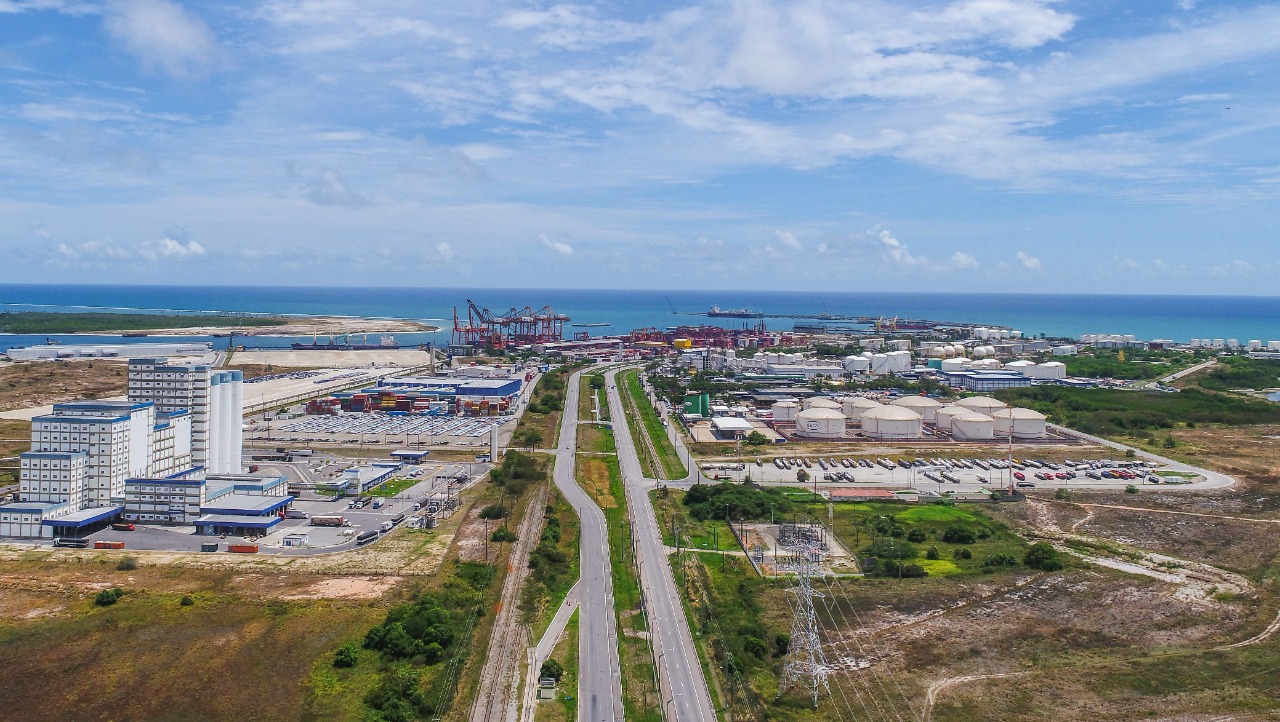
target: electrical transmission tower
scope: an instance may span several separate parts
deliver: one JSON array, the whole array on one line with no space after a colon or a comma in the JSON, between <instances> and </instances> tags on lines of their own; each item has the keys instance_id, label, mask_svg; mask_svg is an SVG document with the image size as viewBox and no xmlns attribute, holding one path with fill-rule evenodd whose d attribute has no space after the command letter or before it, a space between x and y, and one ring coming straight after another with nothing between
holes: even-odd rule
<instances>
[{"instance_id":1,"label":"electrical transmission tower","mask_svg":"<svg viewBox=\"0 0 1280 722\"><path fill-rule=\"evenodd\" d=\"M787 659L784 665L779 690L779 695L793 686L801 686L812 695L814 708L817 709L819 687L829 693L828 670L822 649L814 603L815 598L821 599L824 595L813 589L811 576L816 563L805 554L798 565L795 587L791 588L793 617Z\"/></svg>"}]
</instances>

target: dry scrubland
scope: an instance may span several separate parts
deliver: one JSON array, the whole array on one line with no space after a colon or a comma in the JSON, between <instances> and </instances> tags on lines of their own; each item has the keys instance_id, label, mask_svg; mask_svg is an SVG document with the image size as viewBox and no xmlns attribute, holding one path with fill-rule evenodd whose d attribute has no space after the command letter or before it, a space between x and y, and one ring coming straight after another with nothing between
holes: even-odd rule
<instances>
[{"instance_id":1,"label":"dry scrubland","mask_svg":"<svg viewBox=\"0 0 1280 722\"><path fill-rule=\"evenodd\" d=\"M127 391L127 369L124 363L101 360L0 364L0 412L86 398L99 398L122 395Z\"/></svg>"}]
</instances>

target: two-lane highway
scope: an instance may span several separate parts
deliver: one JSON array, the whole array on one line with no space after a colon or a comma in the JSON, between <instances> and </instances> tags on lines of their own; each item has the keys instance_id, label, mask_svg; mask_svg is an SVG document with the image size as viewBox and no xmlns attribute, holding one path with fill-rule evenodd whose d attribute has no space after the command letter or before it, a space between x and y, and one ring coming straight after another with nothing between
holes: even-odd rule
<instances>
[{"instance_id":1,"label":"two-lane highway","mask_svg":"<svg viewBox=\"0 0 1280 722\"><path fill-rule=\"evenodd\" d=\"M609 546L605 516L600 508L576 482L575 457L577 438L577 417L581 371L569 378L554 469L554 481L581 519L579 588L580 594L578 719L582 722L617 722L623 719L623 708Z\"/></svg>"},{"instance_id":2,"label":"two-lane highway","mask_svg":"<svg viewBox=\"0 0 1280 722\"><path fill-rule=\"evenodd\" d=\"M635 533L635 543L640 569L640 581L647 605L651 642L658 660L664 717L668 720L682 722L714 722L716 718L709 694L707 684L677 590L656 517L648 492L653 482L644 477L619 393L616 376L618 369L606 372L608 397L614 428L617 450L625 486L629 511Z\"/></svg>"}]
</instances>

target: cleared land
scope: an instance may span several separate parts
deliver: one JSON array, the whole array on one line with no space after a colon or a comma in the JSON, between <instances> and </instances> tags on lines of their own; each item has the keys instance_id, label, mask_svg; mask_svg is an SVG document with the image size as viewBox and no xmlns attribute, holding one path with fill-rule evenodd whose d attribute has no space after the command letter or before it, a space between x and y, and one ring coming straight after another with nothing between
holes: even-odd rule
<instances>
[{"instance_id":1,"label":"cleared land","mask_svg":"<svg viewBox=\"0 0 1280 722\"><path fill-rule=\"evenodd\" d=\"M68 361L8 364L0 367L0 412L80 399L93 399L123 395L127 387L127 367L123 363L104 360Z\"/></svg>"},{"instance_id":2,"label":"cleared land","mask_svg":"<svg viewBox=\"0 0 1280 722\"><path fill-rule=\"evenodd\" d=\"M232 356L227 367L271 366L284 368L307 369L368 368L372 366L401 366L405 367L422 366L429 363L429 357L425 351L409 348L396 349L384 349L341 351L315 350L298 351L292 350L258 350L236 351Z\"/></svg>"}]
</instances>

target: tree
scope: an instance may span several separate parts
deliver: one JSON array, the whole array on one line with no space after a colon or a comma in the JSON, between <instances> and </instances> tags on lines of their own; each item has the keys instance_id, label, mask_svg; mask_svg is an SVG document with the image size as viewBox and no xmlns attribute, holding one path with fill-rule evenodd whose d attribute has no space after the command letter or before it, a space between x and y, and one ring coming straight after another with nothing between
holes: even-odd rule
<instances>
[{"instance_id":1,"label":"tree","mask_svg":"<svg viewBox=\"0 0 1280 722\"><path fill-rule=\"evenodd\" d=\"M522 435L522 442L523 446L530 448L538 447L543 441L543 434L537 429L531 428L525 430Z\"/></svg>"},{"instance_id":2,"label":"tree","mask_svg":"<svg viewBox=\"0 0 1280 722\"><path fill-rule=\"evenodd\" d=\"M945 543L964 544L973 544L976 540L976 535L972 530L964 526L953 524L946 527L943 531L941 538Z\"/></svg>"},{"instance_id":3,"label":"tree","mask_svg":"<svg viewBox=\"0 0 1280 722\"><path fill-rule=\"evenodd\" d=\"M541 665L539 673L541 678L550 678L558 681L562 678L564 671L562 666L557 660L549 659Z\"/></svg>"},{"instance_id":4,"label":"tree","mask_svg":"<svg viewBox=\"0 0 1280 722\"><path fill-rule=\"evenodd\" d=\"M796 478L798 482L802 484L806 483L810 480L811 476L807 470L803 469L799 469L796 473Z\"/></svg>"},{"instance_id":5,"label":"tree","mask_svg":"<svg viewBox=\"0 0 1280 722\"><path fill-rule=\"evenodd\" d=\"M926 552L926 560L936 560L940 559L940 555L938 550L936 546L931 545Z\"/></svg>"},{"instance_id":6,"label":"tree","mask_svg":"<svg viewBox=\"0 0 1280 722\"><path fill-rule=\"evenodd\" d=\"M775 656L783 656L788 652L790 644L790 638L788 634L784 633L778 633L775 637L774 641L775 651Z\"/></svg>"},{"instance_id":7,"label":"tree","mask_svg":"<svg viewBox=\"0 0 1280 722\"><path fill-rule=\"evenodd\" d=\"M768 443L768 439L764 434L757 430L752 430L746 437L746 444L753 446L760 446Z\"/></svg>"},{"instance_id":8,"label":"tree","mask_svg":"<svg viewBox=\"0 0 1280 722\"><path fill-rule=\"evenodd\" d=\"M927 535L923 529L917 528L913 528L907 535L907 540L914 543L921 543L927 540Z\"/></svg>"},{"instance_id":9,"label":"tree","mask_svg":"<svg viewBox=\"0 0 1280 722\"><path fill-rule=\"evenodd\" d=\"M348 643L341 646L335 653L332 666L340 668L348 668L356 666L358 660L359 648L353 643Z\"/></svg>"},{"instance_id":10,"label":"tree","mask_svg":"<svg viewBox=\"0 0 1280 722\"><path fill-rule=\"evenodd\" d=\"M765 657L767 653L767 646L763 639L749 635L744 641L743 649L747 652L761 658Z\"/></svg>"},{"instance_id":11,"label":"tree","mask_svg":"<svg viewBox=\"0 0 1280 722\"><path fill-rule=\"evenodd\" d=\"M1037 542L1031 546L1024 557L1024 564L1031 568L1046 571L1056 571L1062 569L1065 565L1056 549L1047 542Z\"/></svg>"}]
</instances>

